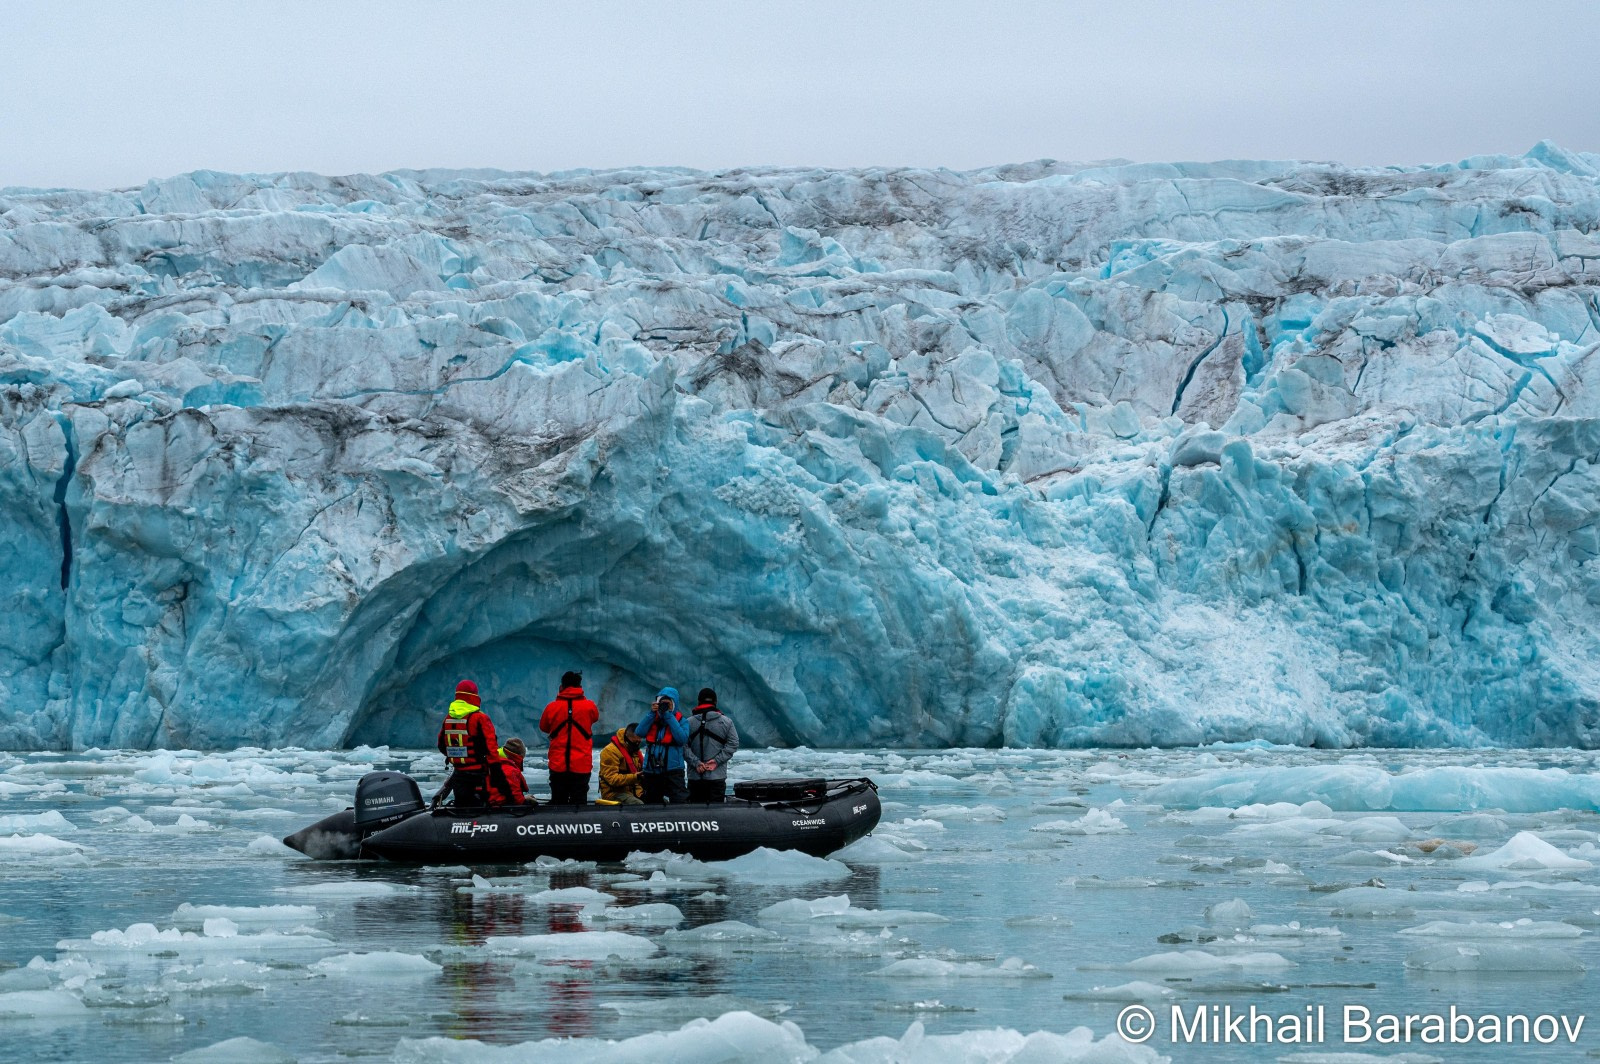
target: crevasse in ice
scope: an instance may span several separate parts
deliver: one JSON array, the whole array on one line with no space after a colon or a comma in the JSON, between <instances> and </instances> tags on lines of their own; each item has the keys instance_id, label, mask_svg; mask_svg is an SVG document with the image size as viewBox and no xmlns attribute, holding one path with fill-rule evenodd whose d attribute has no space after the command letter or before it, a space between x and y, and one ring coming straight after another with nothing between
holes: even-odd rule
<instances>
[{"instance_id":1,"label":"crevasse in ice","mask_svg":"<svg viewBox=\"0 0 1600 1064\"><path fill-rule=\"evenodd\" d=\"M578 666L616 724L661 684L717 686L750 741L813 745L1179 743L1257 738L1305 745L1600 742L1596 641L1600 628L1600 289L1600 158L1541 144L1528 153L1433 167L1356 170L1321 164L1025 165L979 171L643 170L562 173L414 172L352 177L194 173L119 192L0 190L0 746L424 743L456 678L477 677L503 728L524 733L563 669Z\"/></svg>"}]
</instances>

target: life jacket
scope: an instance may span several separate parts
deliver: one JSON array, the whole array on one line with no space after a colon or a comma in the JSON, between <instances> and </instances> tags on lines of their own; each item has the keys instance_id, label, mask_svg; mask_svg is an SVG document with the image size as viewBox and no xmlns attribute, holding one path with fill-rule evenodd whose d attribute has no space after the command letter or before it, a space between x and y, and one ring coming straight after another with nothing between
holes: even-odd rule
<instances>
[{"instance_id":1,"label":"life jacket","mask_svg":"<svg viewBox=\"0 0 1600 1064\"><path fill-rule=\"evenodd\" d=\"M659 773L667 771L674 742L671 730L662 719L651 723L642 737L645 744L646 771ZM680 723L684 720L681 711L675 707L672 712L675 719Z\"/></svg>"},{"instance_id":2,"label":"life jacket","mask_svg":"<svg viewBox=\"0 0 1600 1064\"><path fill-rule=\"evenodd\" d=\"M522 769L523 759L514 755L508 754L502 748L501 753L504 759L500 773L491 775L489 783L489 804L494 805L510 804L519 805L524 803L526 796L526 784ZM496 774L502 778L496 779Z\"/></svg>"},{"instance_id":3,"label":"life jacket","mask_svg":"<svg viewBox=\"0 0 1600 1064\"><path fill-rule=\"evenodd\" d=\"M612 737L610 745L615 747L629 773L637 774L642 766L642 757L629 750L622 729Z\"/></svg>"},{"instance_id":4,"label":"life jacket","mask_svg":"<svg viewBox=\"0 0 1600 1064\"><path fill-rule=\"evenodd\" d=\"M598 720L598 708L583 693L581 687L563 688L557 698L547 705L540 721L540 727L549 737L548 762L551 771L589 773L592 769L592 727Z\"/></svg>"},{"instance_id":5,"label":"life jacket","mask_svg":"<svg viewBox=\"0 0 1600 1064\"><path fill-rule=\"evenodd\" d=\"M439 737L439 746L451 766L459 771L481 772L500 759L491 744L492 725L481 709L457 698L451 703Z\"/></svg>"}]
</instances>

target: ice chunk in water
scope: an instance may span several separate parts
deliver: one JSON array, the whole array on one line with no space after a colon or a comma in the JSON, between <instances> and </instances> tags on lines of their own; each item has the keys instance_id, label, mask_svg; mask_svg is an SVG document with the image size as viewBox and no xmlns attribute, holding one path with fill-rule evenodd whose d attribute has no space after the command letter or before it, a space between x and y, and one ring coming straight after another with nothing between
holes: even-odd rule
<instances>
[{"instance_id":1,"label":"ice chunk in water","mask_svg":"<svg viewBox=\"0 0 1600 1064\"><path fill-rule=\"evenodd\" d=\"M622 891L639 891L655 893L662 893L672 891L699 891L716 888L714 882L673 878L667 875L663 870L657 869L647 879L621 880L612 883L612 889Z\"/></svg>"},{"instance_id":2,"label":"ice chunk in water","mask_svg":"<svg viewBox=\"0 0 1600 1064\"><path fill-rule=\"evenodd\" d=\"M1569 856L1530 831L1520 831L1503 846L1493 852L1461 858L1455 866L1463 869L1521 871L1552 870L1585 870L1594 867L1590 862Z\"/></svg>"},{"instance_id":3,"label":"ice chunk in water","mask_svg":"<svg viewBox=\"0 0 1600 1064\"><path fill-rule=\"evenodd\" d=\"M63 833L72 833L79 829L58 811L50 810L42 813L32 814L12 814L0 816L0 833L12 833L33 834L50 832Z\"/></svg>"},{"instance_id":4,"label":"ice chunk in water","mask_svg":"<svg viewBox=\"0 0 1600 1064\"><path fill-rule=\"evenodd\" d=\"M1275 952L1255 952L1221 955L1199 950L1186 950L1154 954L1121 963L1107 963L1080 965L1082 970L1114 970L1167 973L1183 975L1275 970L1295 967L1295 963Z\"/></svg>"},{"instance_id":5,"label":"ice chunk in water","mask_svg":"<svg viewBox=\"0 0 1600 1064\"><path fill-rule=\"evenodd\" d=\"M320 914L314 906L304 905L230 906L183 903L168 917L177 924L201 926L207 920L214 918L225 918L239 925L288 924L304 924L319 919Z\"/></svg>"},{"instance_id":6,"label":"ice chunk in water","mask_svg":"<svg viewBox=\"0 0 1600 1064\"><path fill-rule=\"evenodd\" d=\"M771 1021L741 1010L712 1019L693 1019L678 1030L649 1032L616 1042L597 1038L561 1038L506 1047L492 1046L481 1042L440 1037L399 1040L393 1059L410 1064L510 1064L522 1061L554 1061L590 1064L684 1064L701 1061L729 1064L748 1061L764 1064L805 1064L816 1059L817 1051L807 1043L802 1031L792 1023Z\"/></svg>"},{"instance_id":7,"label":"ice chunk in water","mask_svg":"<svg viewBox=\"0 0 1600 1064\"><path fill-rule=\"evenodd\" d=\"M867 974L874 976L893 979L992 979L1006 980L1051 978L1050 974L1016 957L1009 957L999 965L991 966L976 962L949 961L935 958L922 958L899 960Z\"/></svg>"},{"instance_id":8,"label":"ice chunk in water","mask_svg":"<svg viewBox=\"0 0 1600 1064\"><path fill-rule=\"evenodd\" d=\"M1123 984L1067 993L1062 996L1069 1000L1117 1002L1146 1002L1175 1000L1178 996L1177 991L1170 987L1138 980Z\"/></svg>"},{"instance_id":9,"label":"ice chunk in water","mask_svg":"<svg viewBox=\"0 0 1600 1064\"><path fill-rule=\"evenodd\" d=\"M22 990L0 993L0 1018L86 1018L89 1011L76 995L62 990Z\"/></svg>"},{"instance_id":10,"label":"ice chunk in water","mask_svg":"<svg viewBox=\"0 0 1600 1064\"><path fill-rule=\"evenodd\" d=\"M859 864L874 864L881 865L913 863L922 859L921 854L913 849L903 848L885 837L873 835L858 840L833 854L834 860Z\"/></svg>"},{"instance_id":11,"label":"ice chunk in water","mask_svg":"<svg viewBox=\"0 0 1600 1064\"><path fill-rule=\"evenodd\" d=\"M1127 825L1106 809L1091 808L1085 815L1077 819L1051 821L1032 826L1030 830L1038 832L1048 832L1069 835L1095 835L1115 833L1127 830Z\"/></svg>"},{"instance_id":12,"label":"ice chunk in water","mask_svg":"<svg viewBox=\"0 0 1600 1064\"><path fill-rule=\"evenodd\" d=\"M1425 948L1406 956L1405 968L1439 972L1512 972L1580 973L1586 970L1579 960L1555 947L1484 942L1471 944L1454 943Z\"/></svg>"},{"instance_id":13,"label":"ice chunk in water","mask_svg":"<svg viewBox=\"0 0 1600 1064\"><path fill-rule=\"evenodd\" d=\"M280 839L270 835L261 835L252 840L246 847L246 852L255 856L268 857L289 860L308 860L307 856L285 845Z\"/></svg>"},{"instance_id":14,"label":"ice chunk in water","mask_svg":"<svg viewBox=\"0 0 1600 1064\"><path fill-rule=\"evenodd\" d=\"M663 939L678 944L709 944L766 943L779 941L782 937L774 932L734 920L717 922L683 930L665 932Z\"/></svg>"},{"instance_id":15,"label":"ice chunk in water","mask_svg":"<svg viewBox=\"0 0 1600 1064\"><path fill-rule=\"evenodd\" d=\"M557 905L573 905L586 906L611 904L617 900L614 895L581 886L543 890L529 896L529 900L538 904Z\"/></svg>"},{"instance_id":16,"label":"ice chunk in water","mask_svg":"<svg viewBox=\"0 0 1600 1064\"><path fill-rule=\"evenodd\" d=\"M414 886L367 880L354 880L292 885L274 888L276 893L304 896L331 901L352 900L387 897L418 892L420 888Z\"/></svg>"},{"instance_id":17,"label":"ice chunk in water","mask_svg":"<svg viewBox=\"0 0 1600 1064\"><path fill-rule=\"evenodd\" d=\"M530 956L550 960L604 959L610 956L629 958L647 957L657 952L657 946L646 938L617 931L583 931L552 934L520 936L491 936L485 940L484 946L492 953Z\"/></svg>"},{"instance_id":18,"label":"ice chunk in water","mask_svg":"<svg viewBox=\"0 0 1600 1064\"><path fill-rule=\"evenodd\" d=\"M173 1064L295 1064L295 1057L280 1047L248 1037L237 1037L172 1057Z\"/></svg>"},{"instance_id":19,"label":"ice chunk in water","mask_svg":"<svg viewBox=\"0 0 1600 1064\"><path fill-rule=\"evenodd\" d=\"M14 835L0 839L0 856L8 859L25 858L48 858L74 855L85 849L80 845L62 840L47 834L34 834L30 835Z\"/></svg>"},{"instance_id":20,"label":"ice chunk in water","mask_svg":"<svg viewBox=\"0 0 1600 1064\"><path fill-rule=\"evenodd\" d=\"M323 959L310 966L310 970L324 976L388 978L412 978L432 976L442 970L441 966L421 956L399 952L385 951L364 953L345 953Z\"/></svg>"},{"instance_id":21,"label":"ice chunk in water","mask_svg":"<svg viewBox=\"0 0 1600 1064\"><path fill-rule=\"evenodd\" d=\"M675 927L684 921L683 913L674 905L665 902L616 907L586 907L580 914L580 919L586 923L622 923L643 926Z\"/></svg>"},{"instance_id":22,"label":"ice chunk in water","mask_svg":"<svg viewBox=\"0 0 1600 1064\"><path fill-rule=\"evenodd\" d=\"M734 876L751 883L778 883L834 880L848 878L852 873L850 868L839 861L816 857L797 851L788 850L782 851L761 847L746 855L709 866L713 871Z\"/></svg>"},{"instance_id":23,"label":"ice chunk in water","mask_svg":"<svg viewBox=\"0 0 1600 1064\"><path fill-rule=\"evenodd\" d=\"M1474 921L1468 922L1434 921L1399 931L1401 935L1475 939L1480 938L1554 939L1580 938L1586 933L1584 929L1559 921L1535 921L1528 917L1515 920L1496 922Z\"/></svg>"},{"instance_id":24,"label":"ice chunk in water","mask_svg":"<svg viewBox=\"0 0 1600 1064\"><path fill-rule=\"evenodd\" d=\"M1206 922L1214 927L1238 930L1249 926L1254 914L1250 907L1243 899L1235 898L1229 901L1215 904L1207 907L1204 914Z\"/></svg>"},{"instance_id":25,"label":"ice chunk in water","mask_svg":"<svg viewBox=\"0 0 1600 1064\"><path fill-rule=\"evenodd\" d=\"M811 900L791 899L776 903L760 910L758 917L763 923L815 923L844 927L893 927L909 924L925 924L948 923L949 919L938 914L905 910L872 910L853 907L847 894Z\"/></svg>"},{"instance_id":26,"label":"ice chunk in water","mask_svg":"<svg viewBox=\"0 0 1600 1064\"><path fill-rule=\"evenodd\" d=\"M939 821L967 821L983 823L996 823L1006 821L1006 813L997 806L989 805L968 806L952 805L939 805L923 809L922 816Z\"/></svg>"}]
</instances>

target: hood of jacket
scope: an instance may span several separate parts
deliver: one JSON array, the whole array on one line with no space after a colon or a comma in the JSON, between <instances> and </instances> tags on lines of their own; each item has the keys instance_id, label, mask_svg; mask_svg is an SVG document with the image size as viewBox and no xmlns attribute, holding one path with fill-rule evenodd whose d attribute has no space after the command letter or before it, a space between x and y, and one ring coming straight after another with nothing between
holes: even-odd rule
<instances>
[{"instance_id":1,"label":"hood of jacket","mask_svg":"<svg viewBox=\"0 0 1600 1064\"><path fill-rule=\"evenodd\" d=\"M450 717L456 719L464 718L481 711L480 707L465 701L458 699L451 702L448 711Z\"/></svg>"}]
</instances>

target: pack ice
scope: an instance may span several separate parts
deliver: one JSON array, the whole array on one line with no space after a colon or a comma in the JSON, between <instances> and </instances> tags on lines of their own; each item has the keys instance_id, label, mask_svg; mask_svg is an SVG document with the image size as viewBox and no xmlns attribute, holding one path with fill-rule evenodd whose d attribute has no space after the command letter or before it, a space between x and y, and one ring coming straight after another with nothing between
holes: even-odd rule
<instances>
[{"instance_id":1,"label":"pack ice","mask_svg":"<svg viewBox=\"0 0 1600 1064\"><path fill-rule=\"evenodd\" d=\"M524 734L562 669L581 666L615 726L662 683L717 686L752 742L820 745L1169 744L1252 739L1309 745L1600 742L1600 422L1600 158L1544 145L1440 166L1351 169L1328 164L1022 165L983 170L414 172L348 177L194 173L122 191L0 190L0 747L424 744L455 678L474 675L503 726Z\"/></svg>"}]
</instances>

